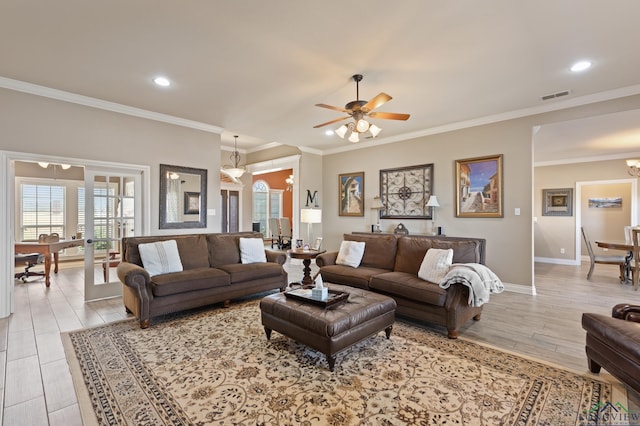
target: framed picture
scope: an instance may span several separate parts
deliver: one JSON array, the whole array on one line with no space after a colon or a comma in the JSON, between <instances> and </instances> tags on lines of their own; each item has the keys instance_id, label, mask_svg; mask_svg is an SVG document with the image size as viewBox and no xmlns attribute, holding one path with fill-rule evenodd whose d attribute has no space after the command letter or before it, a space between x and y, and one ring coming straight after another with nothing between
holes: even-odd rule
<instances>
[{"instance_id":1,"label":"framed picture","mask_svg":"<svg viewBox=\"0 0 640 426\"><path fill-rule=\"evenodd\" d=\"M572 210L573 204L573 188L565 188L563 189L543 189L543 207L542 216L572 216L573 214Z\"/></svg>"},{"instance_id":2,"label":"framed picture","mask_svg":"<svg viewBox=\"0 0 640 426\"><path fill-rule=\"evenodd\" d=\"M599 197L591 198L591 196L588 200L588 208L622 208L622 197Z\"/></svg>"},{"instance_id":3,"label":"framed picture","mask_svg":"<svg viewBox=\"0 0 640 426\"><path fill-rule=\"evenodd\" d=\"M339 216L364 216L364 172L341 174L339 176Z\"/></svg>"},{"instance_id":4,"label":"framed picture","mask_svg":"<svg viewBox=\"0 0 640 426\"><path fill-rule=\"evenodd\" d=\"M466 159L456 160L456 189L456 217L485 218L498 218L503 217L503 171L502 166L503 154L498 155Z\"/></svg>"},{"instance_id":5,"label":"framed picture","mask_svg":"<svg viewBox=\"0 0 640 426\"><path fill-rule=\"evenodd\" d=\"M200 214L200 192L186 192L185 190L184 197L184 214Z\"/></svg>"},{"instance_id":6,"label":"framed picture","mask_svg":"<svg viewBox=\"0 0 640 426\"><path fill-rule=\"evenodd\" d=\"M380 184L381 200L384 206L380 211L380 218L428 219L432 219L431 210L426 204L433 190L433 163L413 166L380 170Z\"/></svg>"},{"instance_id":7,"label":"framed picture","mask_svg":"<svg viewBox=\"0 0 640 426\"><path fill-rule=\"evenodd\" d=\"M317 237L312 248L315 250L319 251L320 250L323 238L321 237Z\"/></svg>"}]
</instances>

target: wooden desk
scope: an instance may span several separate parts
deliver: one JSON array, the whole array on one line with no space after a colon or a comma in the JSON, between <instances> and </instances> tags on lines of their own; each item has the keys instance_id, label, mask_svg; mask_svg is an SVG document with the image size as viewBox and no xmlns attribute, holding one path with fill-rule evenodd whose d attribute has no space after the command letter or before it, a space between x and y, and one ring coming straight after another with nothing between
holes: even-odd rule
<instances>
[{"instance_id":1,"label":"wooden desk","mask_svg":"<svg viewBox=\"0 0 640 426\"><path fill-rule=\"evenodd\" d=\"M27 242L15 242L15 253L27 254L30 253L39 253L45 255L45 278L46 286L49 287L50 283L51 255L53 254L54 262L54 273L58 272L59 251L70 247L83 246L84 244L84 239L71 239L67 240L60 240L59 242L51 243Z\"/></svg>"},{"instance_id":2,"label":"wooden desk","mask_svg":"<svg viewBox=\"0 0 640 426\"><path fill-rule=\"evenodd\" d=\"M595 242L597 246L603 248L626 251L627 253L625 257L624 271L624 275L625 281L631 281L631 262L633 258L633 242L629 240L620 240L596 241Z\"/></svg>"}]
</instances>

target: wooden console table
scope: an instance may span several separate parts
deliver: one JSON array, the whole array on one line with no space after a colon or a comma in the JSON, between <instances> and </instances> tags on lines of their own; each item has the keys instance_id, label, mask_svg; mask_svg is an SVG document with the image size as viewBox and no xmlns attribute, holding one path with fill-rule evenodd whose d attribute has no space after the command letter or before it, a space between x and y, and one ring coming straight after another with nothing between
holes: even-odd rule
<instances>
[{"instance_id":1,"label":"wooden console table","mask_svg":"<svg viewBox=\"0 0 640 426\"><path fill-rule=\"evenodd\" d=\"M51 255L53 254L54 264L54 273L58 272L59 251L70 247L83 246L84 244L84 239L72 239L68 240L62 240L52 243L28 242L15 242L15 253L25 254L34 253L44 254L45 258L45 283L48 288L50 284Z\"/></svg>"}]
</instances>

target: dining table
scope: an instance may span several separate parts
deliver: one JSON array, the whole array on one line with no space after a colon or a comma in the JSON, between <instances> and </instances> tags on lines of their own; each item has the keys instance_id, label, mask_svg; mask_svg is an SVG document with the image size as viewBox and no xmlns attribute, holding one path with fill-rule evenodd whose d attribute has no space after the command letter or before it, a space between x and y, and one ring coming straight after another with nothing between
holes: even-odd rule
<instances>
[{"instance_id":1,"label":"dining table","mask_svg":"<svg viewBox=\"0 0 640 426\"><path fill-rule=\"evenodd\" d=\"M631 281L631 266L633 258L633 251L634 249L632 240L626 239L612 239L610 240L596 240L595 242L598 247L607 249L616 250L626 251L624 266L624 277L627 282Z\"/></svg>"}]
</instances>

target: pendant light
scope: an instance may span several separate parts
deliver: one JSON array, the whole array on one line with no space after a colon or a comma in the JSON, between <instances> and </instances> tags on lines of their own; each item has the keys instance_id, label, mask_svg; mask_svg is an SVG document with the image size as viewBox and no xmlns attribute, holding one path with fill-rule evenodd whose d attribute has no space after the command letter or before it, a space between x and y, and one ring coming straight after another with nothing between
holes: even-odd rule
<instances>
[{"instance_id":1,"label":"pendant light","mask_svg":"<svg viewBox=\"0 0 640 426\"><path fill-rule=\"evenodd\" d=\"M240 155L237 149L237 140L238 136L235 134L234 150L230 157L232 165L223 165L222 171L234 178L239 178L245 173L246 169L245 167L239 164L240 160Z\"/></svg>"}]
</instances>

